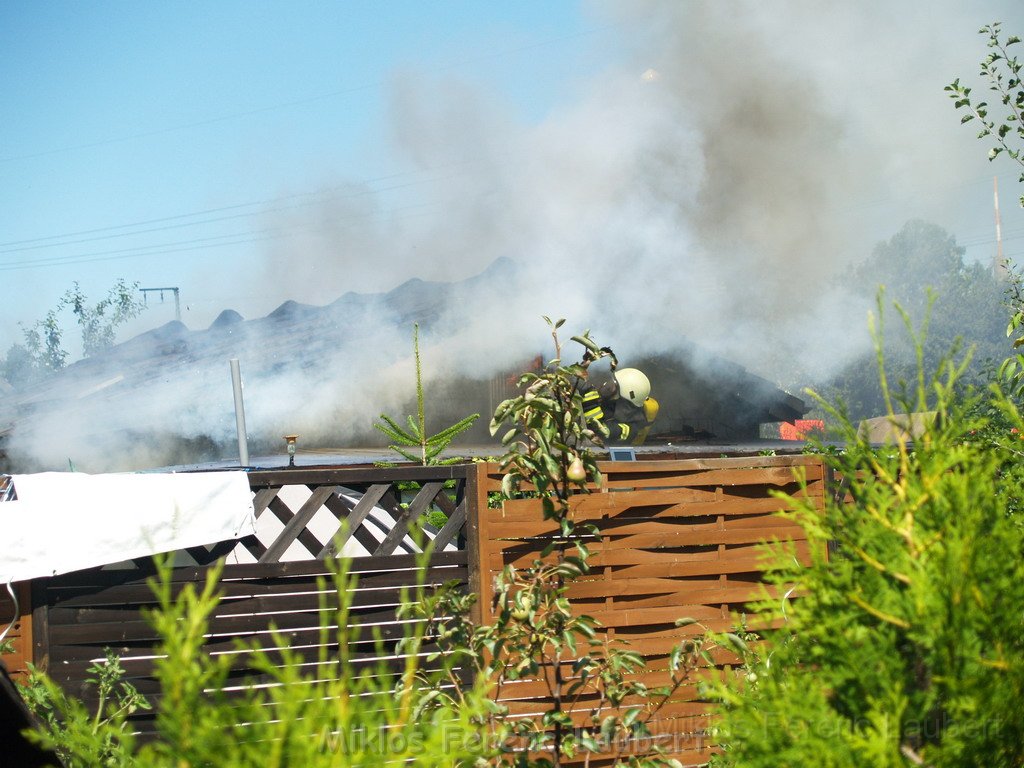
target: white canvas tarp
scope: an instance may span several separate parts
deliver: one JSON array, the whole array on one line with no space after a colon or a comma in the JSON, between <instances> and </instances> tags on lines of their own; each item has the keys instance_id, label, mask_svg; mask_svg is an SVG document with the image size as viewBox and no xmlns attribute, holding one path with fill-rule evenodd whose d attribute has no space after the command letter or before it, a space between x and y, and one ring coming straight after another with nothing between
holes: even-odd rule
<instances>
[{"instance_id":1,"label":"white canvas tarp","mask_svg":"<svg viewBox=\"0 0 1024 768\"><path fill-rule=\"evenodd\" d=\"M12 476L17 499L0 503L0 581L5 583L69 572L164 552L240 538L255 531L255 517L249 483L244 471L195 473L88 474L55 472Z\"/></svg>"}]
</instances>

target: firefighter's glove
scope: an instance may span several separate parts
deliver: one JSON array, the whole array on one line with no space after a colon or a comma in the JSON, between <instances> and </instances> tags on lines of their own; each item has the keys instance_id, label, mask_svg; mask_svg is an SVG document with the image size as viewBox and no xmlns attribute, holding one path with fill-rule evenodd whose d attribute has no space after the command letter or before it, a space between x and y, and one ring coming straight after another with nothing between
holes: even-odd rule
<instances>
[{"instance_id":1,"label":"firefighter's glove","mask_svg":"<svg viewBox=\"0 0 1024 768\"><path fill-rule=\"evenodd\" d=\"M618 394L618 385L614 378L610 378L610 379L603 381L599 384L598 389L601 399L605 400L614 399Z\"/></svg>"}]
</instances>

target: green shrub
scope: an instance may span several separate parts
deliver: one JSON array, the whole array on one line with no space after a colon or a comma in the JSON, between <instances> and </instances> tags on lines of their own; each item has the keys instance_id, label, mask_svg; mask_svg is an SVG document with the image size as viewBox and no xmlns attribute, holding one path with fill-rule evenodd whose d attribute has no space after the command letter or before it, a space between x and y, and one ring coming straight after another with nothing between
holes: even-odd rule
<instances>
[{"instance_id":1,"label":"green shrub","mask_svg":"<svg viewBox=\"0 0 1024 768\"><path fill-rule=\"evenodd\" d=\"M343 569L335 573L334 589L325 593L320 606L321 630L318 657L312 660L291 649L280 637L269 650L239 643L238 652L250 652L249 664L261 678L261 685L227 693L232 654L212 656L202 649L209 618L218 601L216 587L219 569L212 569L200 590L189 586L173 597L166 564L152 585L159 604L149 617L160 636L155 671L161 689L155 708L157 737L142 745L132 734L125 699L137 705L139 699L119 686L120 669L109 665L100 680L116 694L92 714L38 672L28 701L46 729L34 738L57 750L67 766L135 766L265 768L289 766L450 766L471 764L489 754L490 742L479 726L487 703L484 687L467 687L457 709L438 696L431 676L448 672L426 673L421 667L426 624L411 624L399 646L406 659L397 671L385 662L359 670L349 663L349 644L354 632L346 627L352 584ZM381 657L391 654L378 642Z\"/></svg>"},{"instance_id":2,"label":"green shrub","mask_svg":"<svg viewBox=\"0 0 1024 768\"><path fill-rule=\"evenodd\" d=\"M901 443L881 449L868 444L841 412L831 411L845 433L846 449L823 457L847 482L852 504L828 499L823 515L806 499L792 499L794 516L809 534L813 561L809 568L784 557L772 571L778 595L761 603L759 616L781 625L745 649L745 667L711 686L722 712L717 734L724 751L719 764L742 766L1016 766L1024 763L1024 536L1014 510L1023 488L1017 473L1002 471L1009 456L999 442L971 438L987 432L993 408L1015 430L1024 432L1024 423L1016 406L999 392L956 394L957 379L966 361L946 358L934 374L891 389L881 360L880 379L890 415L935 410L938 416L915 444Z\"/></svg>"}]
</instances>

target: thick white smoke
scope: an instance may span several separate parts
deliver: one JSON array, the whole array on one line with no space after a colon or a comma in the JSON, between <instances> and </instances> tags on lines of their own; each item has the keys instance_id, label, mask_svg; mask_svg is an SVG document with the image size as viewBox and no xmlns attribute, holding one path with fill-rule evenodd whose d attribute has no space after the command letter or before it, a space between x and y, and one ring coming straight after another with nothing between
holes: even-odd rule
<instances>
[{"instance_id":1,"label":"thick white smoke","mask_svg":"<svg viewBox=\"0 0 1024 768\"><path fill-rule=\"evenodd\" d=\"M976 28L998 18L1016 32L1024 31L1024 12L1017 2L992 2L968 10L953 2L827 4L807 2L673 2L626 0L590 5L602 44L614 47L606 68L540 121L528 123L468 73L429 77L410 70L394 73L390 94L394 149L407 171L408 189L396 182L386 205L372 187L332 188L319 205L268 217L265 227L293 233L267 246L265 265L247 291L324 305L347 291L385 290L411 278L457 281L478 273L499 257L511 258L519 269L494 291L466 291L422 340L427 381L465 375L483 378L550 348L541 314L569 318L568 333L588 328L623 356L677 350L683 338L793 388L861 353L867 343L864 304L834 281L840 268L865 258L874 243L888 238L909 218L925 218L951 228L962 202L959 184L987 173L983 145L962 127L941 87L956 76L973 74L984 47ZM335 445L364 430L375 415L407 405L412 394L411 311L356 318L337 344L319 349L315 336L276 346L259 334L233 354L243 357L251 425L262 433L303 432ZM232 427L225 357L201 372L186 370L144 401L101 417L230 440ZM303 363L288 357L302 346Z\"/></svg>"},{"instance_id":2,"label":"thick white smoke","mask_svg":"<svg viewBox=\"0 0 1024 768\"><path fill-rule=\"evenodd\" d=\"M611 340L664 351L683 335L789 385L801 382L795 371L822 374L866 345L865 307L833 282L839 268L865 258L874 244L889 237L909 218L925 218L953 229L963 181L985 174L984 147L961 125L941 87L959 74L972 75L984 46L975 29L996 18L1024 22L1018 4L994 2L969 11L953 2L826 4L802 2L772 3L652 2L594 4L595 24L608 24L620 53L600 75L580 85L573 98L538 123L528 125L465 74L431 78L409 71L396 74L391 96L396 150L414 170L435 173L424 214L346 228L329 214L330 246L289 255L301 261L295 275L335 275L346 284L405 278L456 279L477 272L497 256L511 256L527 272L527 289L505 296L501 306L464 313L452 325L483 336L483 344L543 334L540 313L563 315Z\"/></svg>"}]
</instances>

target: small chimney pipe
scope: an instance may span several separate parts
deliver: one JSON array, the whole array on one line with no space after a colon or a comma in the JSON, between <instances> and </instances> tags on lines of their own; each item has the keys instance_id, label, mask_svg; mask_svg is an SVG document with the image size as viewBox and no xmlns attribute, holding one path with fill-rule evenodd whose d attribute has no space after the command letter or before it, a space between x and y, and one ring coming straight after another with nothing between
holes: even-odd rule
<instances>
[{"instance_id":1,"label":"small chimney pipe","mask_svg":"<svg viewBox=\"0 0 1024 768\"><path fill-rule=\"evenodd\" d=\"M249 466L249 457L242 391L242 385L239 361L236 357L229 360L234 396L234 401L240 466L245 467Z\"/></svg>"}]
</instances>

